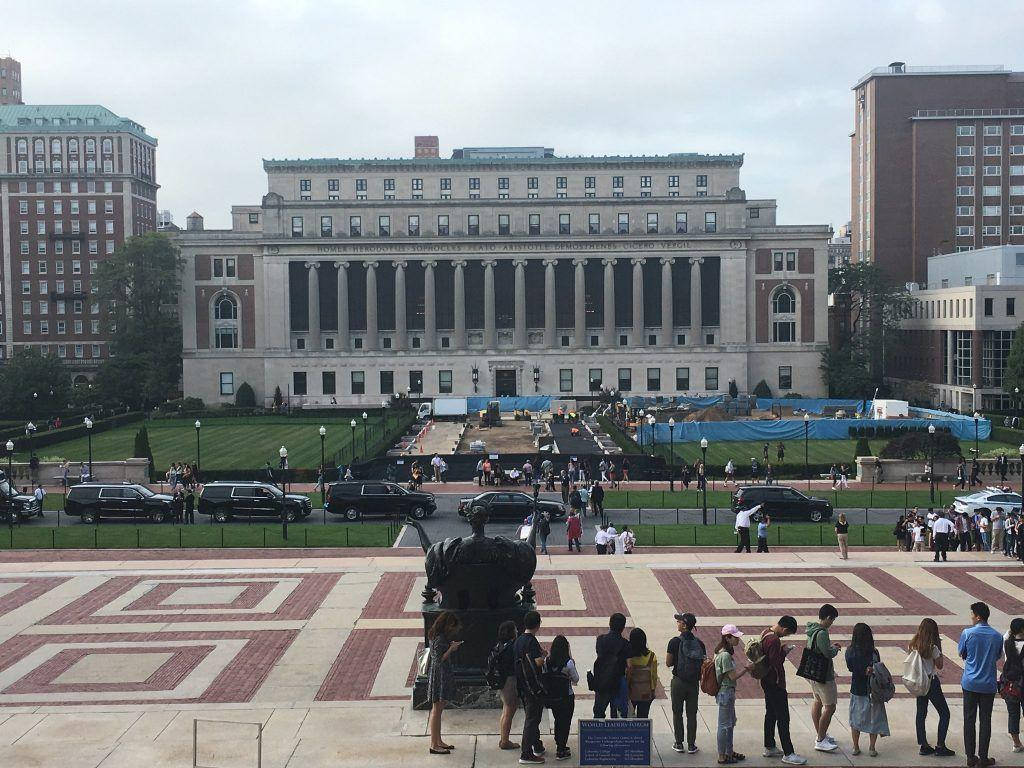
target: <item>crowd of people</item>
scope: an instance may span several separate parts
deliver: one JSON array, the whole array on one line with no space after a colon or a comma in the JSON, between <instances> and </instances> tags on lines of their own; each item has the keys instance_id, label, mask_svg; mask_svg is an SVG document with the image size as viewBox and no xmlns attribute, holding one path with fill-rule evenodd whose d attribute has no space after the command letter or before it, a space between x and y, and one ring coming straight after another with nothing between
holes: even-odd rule
<instances>
[{"instance_id":1,"label":"crowd of people","mask_svg":"<svg viewBox=\"0 0 1024 768\"><path fill-rule=\"evenodd\" d=\"M628 631L624 614L611 614L607 631L594 639L596 656L592 670L581 676L566 635L556 635L546 650L537 639L543 617L535 610L524 616L522 633L513 621L502 622L487 660L486 680L501 698L498 749L519 751L519 764L544 764L546 749L539 732L544 708L552 711L556 760L570 758L569 733L575 708L575 689L583 679L594 694L593 718L647 718L659 687L659 658L649 647L646 632L638 627ZM735 749L737 681L746 675L758 681L764 702L762 756L796 766L808 761L797 752L791 735L786 662L797 646L783 641L800 631L795 617L785 615L755 636L746 636L734 623L722 626L711 653L695 632L698 619L690 612L675 613L677 635L667 643L663 688L669 689L675 752L697 754L699 692L714 696L717 707L717 764L736 764L746 757ZM828 733L837 708L836 660L840 655L850 676L848 721L852 756L860 756L865 735L869 755L878 756L878 739L891 735L885 704L896 694L892 676L881 657L870 625L856 622L846 649L829 634L840 613L834 605L823 604L804 630L804 648L795 673L809 681L813 699L810 712L814 735L810 747L825 754L837 751L840 742ZM1024 752L1020 737L1021 687L1024 682L1024 618L1013 618L1005 635L989 625L990 607L978 601L970 606L970 625L962 631L956 648L963 699L963 742L969 768L987 768L996 762L990 755L993 705L998 694L1005 700L1012 752ZM951 715L939 677L946 655L936 621L925 617L907 643L901 683L916 700L915 730L920 756L953 757L957 753L946 744ZM431 709L429 724L430 754L449 754L456 748L441 739L441 717L446 704L457 696L454 669L461 625L456 613L445 611L432 624L424 663ZM520 706L525 716L520 742L511 741L511 724ZM929 739L926 726L929 707L939 716L934 742Z\"/></svg>"},{"instance_id":2,"label":"crowd of people","mask_svg":"<svg viewBox=\"0 0 1024 768\"><path fill-rule=\"evenodd\" d=\"M898 519L893 530L897 551L934 551L936 560L945 559L948 551L974 551L1001 553L1006 557L1024 561L1024 518L1019 509L996 507L987 515L978 512L971 514L965 512L957 513L953 506L923 514L916 508Z\"/></svg>"}]
</instances>

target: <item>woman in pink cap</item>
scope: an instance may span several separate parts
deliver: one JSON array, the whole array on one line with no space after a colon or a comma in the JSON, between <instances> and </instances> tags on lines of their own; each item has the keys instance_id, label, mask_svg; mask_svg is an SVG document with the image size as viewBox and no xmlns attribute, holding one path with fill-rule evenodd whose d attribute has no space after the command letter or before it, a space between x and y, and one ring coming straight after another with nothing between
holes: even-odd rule
<instances>
[{"instance_id":1,"label":"woman in pink cap","mask_svg":"<svg viewBox=\"0 0 1024 768\"><path fill-rule=\"evenodd\" d=\"M734 648L738 645L744 634L733 624L728 624L722 627L721 639L714 652L714 660L716 675L719 685L719 692L716 698L719 707L717 740L719 757L717 763L723 765L737 763L746 757L733 750L733 737L736 720L735 702L736 698L736 681L750 670L750 665L738 670L733 659Z\"/></svg>"}]
</instances>

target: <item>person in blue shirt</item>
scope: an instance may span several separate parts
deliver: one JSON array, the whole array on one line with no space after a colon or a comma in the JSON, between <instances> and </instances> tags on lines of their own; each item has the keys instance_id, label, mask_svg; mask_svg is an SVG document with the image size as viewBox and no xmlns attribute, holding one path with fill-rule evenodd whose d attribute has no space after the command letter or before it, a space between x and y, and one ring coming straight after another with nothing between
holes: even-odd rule
<instances>
[{"instance_id":1,"label":"person in blue shirt","mask_svg":"<svg viewBox=\"0 0 1024 768\"><path fill-rule=\"evenodd\" d=\"M987 768L996 762L988 756L991 731L991 721L992 709L997 688L996 668L1003 651L1003 636L989 625L990 608L984 602L977 602L971 605L972 625L962 632L958 644L958 652L964 663L961 685L963 691L964 739L968 768ZM979 720L977 733L975 729L975 720Z\"/></svg>"},{"instance_id":2,"label":"person in blue shirt","mask_svg":"<svg viewBox=\"0 0 1024 768\"><path fill-rule=\"evenodd\" d=\"M760 552L769 553L767 535L768 537L768 529L770 525L770 517L765 514L759 521L757 525L757 552L762 553Z\"/></svg>"}]
</instances>

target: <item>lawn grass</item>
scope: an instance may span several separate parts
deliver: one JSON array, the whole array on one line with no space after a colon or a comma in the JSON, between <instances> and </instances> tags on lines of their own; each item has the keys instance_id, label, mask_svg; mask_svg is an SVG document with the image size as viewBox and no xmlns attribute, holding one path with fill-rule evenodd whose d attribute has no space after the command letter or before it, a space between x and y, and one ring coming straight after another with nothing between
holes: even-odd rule
<instances>
[{"instance_id":1,"label":"lawn grass","mask_svg":"<svg viewBox=\"0 0 1024 768\"><path fill-rule=\"evenodd\" d=\"M288 541L283 540L281 525L161 525L143 526L102 524L96 525L79 525L56 528L17 527L0 530L0 549L93 549L287 547L391 547L398 530L386 524L330 525L290 525Z\"/></svg>"},{"instance_id":2,"label":"lawn grass","mask_svg":"<svg viewBox=\"0 0 1024 768\"><path fill-rule=\"evenodd\" d=\"M912 489L905 492L901 489L851 490L833 490L813 487L810 491L798 481L781 481L781 485L793 487L810 496L829 500L835 508L860 509L896 509L932 506L928 489ZM606 491L604 505L606 509L675 509L696 509L702 507L702 495L696 489L695 483L686 491L677 482L677 491L648 491L640 490L618 491ZM716 483L716 489L707 491L707 507L729 508L731 504L732 486L723 491L721 483ZM936 489L934 506L951 504L955 496L966 495L972 492L968 490L955 490L948 488Z\"/></svg>"},{"instance_id":3,"label":"lawn grass","mask_svg":"<svg viewBox=\"0 0 1024 768\"><path fill-rule=\"evenodd\" d=\"M631 525L630 529L636 533L638 545L655 546L736 546L738 539L731 525ZM768 546L827 546L836 545L836 537L833 526L829 524L775 524L769 529ZM890 525L850 525L848 542L850 546L888 546L893 544L892 529ZM756 538L751 542L756 548Z\"/></svg>"}]
</instances>

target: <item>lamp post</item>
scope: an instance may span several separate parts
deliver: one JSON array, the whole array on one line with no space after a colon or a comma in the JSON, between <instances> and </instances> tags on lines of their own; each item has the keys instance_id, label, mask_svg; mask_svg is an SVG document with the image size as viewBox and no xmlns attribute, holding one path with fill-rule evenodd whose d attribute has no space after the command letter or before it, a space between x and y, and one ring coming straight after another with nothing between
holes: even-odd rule
<instances>
[{"instance_id":1,"label":"lamp post","mask_svg":"<svg viewBox=\"0 0 1024 768\"><path fill-rule=\"evenodd\" d=\"M28 450L30 458L33 454L32 443L32 437L37 429L36 425L30 421L26 424L25 433L28 439ZM35 392L33 396L35 397Z\"/></svg>"},{"instance_id":2,"label":"lamp post","mask_svg":"<svg viewBox=\"0 0 1024 768\"><path fill-rule=\"evenodd\" d=\"M674 432L675 422L674 418L670 417L668 423L670 434L670 452L669 465L670 487L670 492L674 492L674 463L675 459L674 454Z\"/></svg>"},{"instance_id":3,"label":"lamp post","mask_svg":"<svg viewBox=\"0 0 1024 768\"><path fill-rule=\"evenodd\" d=\"M645 414L642 408L638 410L637 417L637 428L639 449L643 454L643 433L642 429L645 421Z\"/></svg>"},{"instance_id":4,"label":"lamp post","mask_svg":"<svg viewBox=\"0 0 1024 768\"><path fill-rule=\"evenodd\" d=\"M1024 444L1020 444L1019 451L1022 465L1021 472L1021 493L1024 497Z\"/></svg>"},{"instance_id":5,"label":"lamp post","mask_svg":"<svg viewBox=\"0 0 1024 768\"><path fill-rule=\"evenodd\" d=\"M327 429L322 424L319 429L319 433L321 441L320 489L322 498L323 498L325 491L324 485L326 472L325 443Z\"/></svg>"},{"instance_id":6,"label":"lamp post","mask_svg":"<svg viewBox=\"0 0 1024 768\"><path fill-rule=\"evenodd\" d=\"M362 413L363 433L364 455L364 461L366 460L368 455L367 448L367 423L368 415L365 411Z\"/></svg>"},{"instance_id":7,"label":"lamp post","mask_svg":"<svg viewBox=\"0 0 1024 768\"><path fill-rule=\"evenodd\" d=\"M354 418L350 421L351 435L351 460L350 464L354 463L355 459L355 436L356 422Z\"/></svg>"},{"instance_id":8,"label":"lamp post","mask_svg":"<svg viewBox=\"0 0 1024 768\"><path fill-rule=\"evenodd\" d=\"M928 425L930 453L929 475L930 489L930 501L934 506L935 486L934 478L935 444L935 425Z\"/></svg>"},{"instance_id":9,"label":"lamp post","mask_svg":"<svg viewBox=\"0 0 1024 768\"><path fill-rule=\"evenodd\" d=\"M654 414L648 414L647 420L650 430L650 436L648 448L652 458L654 454L655 438L654 432L656 420Z\"/></svg>"},{"instance_id":10,"label":"lamp post","mask_svg":"<svg viewBox=\"0 0 1024 768\"><path fill-rule=\"evenodd\" d=\"M201 467L200 438L201 421L197 419L194 424L194 426L196 433L196 469L198 474ZM194 479L198 481L198 477Z\"/></svg>"},{"instance_id":11,"label":"lamp post","mask_svg":"<svg viewBox=\"0 0 1024 768\"><path fill-rule=\"evenodd\" d=\"M387 408L389 404L385 401L381 401L381 412L382 420L384 425L384 429L385 435L388 431L388 424L389 422Z\"/></svg>"},{"instance_id":12,"label":"lamp post","mask_svg":"<svg viewBox=\"0 0 1024 768\"><path fill-rule=\"evenodd\" d=\"M708 442L707 437L702 437L700 444L702 452L702 458L703 474L702 483L703 487L702 512L703 525L707 526L707 468L706 457Z\"/></svg>"},{"instance_id":13,"label":"lamp post","mask_svg":"<svg viewBox=\"0 0 1024 768\"><path fill-rule=\"evenodd\" d=\"M7 451L8 465L7 479L10 496L8 514L8 520L9 528L13 529L14 516L15 512L14 507L14 495L15 495L12 465L14 446L13 441L9 439L5 446Z\"/></svg>"},{"instance_id":14,"label":"lamp post","mask_svg":"<svg viewBox=\"0 0 1024 768\"><path fill-rule=\"evenodd\" d=\"M809 451L808 447L809 443L809 414L805 412L803 418L804 422L805 440L805 477L809 483L810 478L809 467Z\"/></svg>"},{"instance_id":15,"label":"lamp post","mask_svg":"<svg viewBox=\"0 0 1024 768\"><path fill-rule=\"evenodd\" d=\"M1019 387L1014 387L1014 401L1013 406L1017 420L1017 425L1019 428L1020 404L1020 391Z\"/></svg>"},{"instance_id":16,"label":"lamp post","mask_svg":"<svg viewBox=\"0 0 1024 768\"><path fill-rule=\"evenodd\" d=\"M979 432L979 421L981 417L980 413L976 411L973 416L975 427L975 459L980 459Z\"/></svg>"},{"instance_id":17,"label":"lamp post","mask_svg":"<svg viewBox=\"0 0 1024 768\"><path fill-rule=\"evenodd\" d=\"M84 421L84 425L87 429L88 443L88 455L89 477L90 483L93 478L91 436L94 423L90 418L86 417Z\"/></svg>"},{"instance_id":18,"label":"lamp post","mask_svg":"<svg viewBox=\"0 0 1024 768\"><path fill-rule=\"evenodd\" d=\"M279 450L280 463L280 467L282 471L282 490L287 494L288 464L287 460L288 454L286 447L282 445Z\"/></svg>"}]
</instances>

